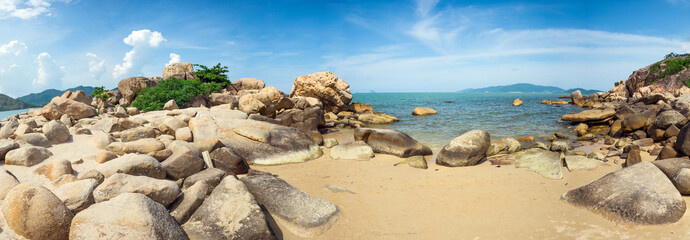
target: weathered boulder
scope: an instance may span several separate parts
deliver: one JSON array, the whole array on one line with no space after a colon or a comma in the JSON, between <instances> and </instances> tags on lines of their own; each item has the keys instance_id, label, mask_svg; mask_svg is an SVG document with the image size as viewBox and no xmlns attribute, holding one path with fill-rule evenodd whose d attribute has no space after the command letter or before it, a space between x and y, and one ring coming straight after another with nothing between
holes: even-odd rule
<instances>
[{"instance_id":1,"label":"weathered boulder","mask_svg":"<svg viewBox=\"0 0 690 240\"><path fill-rule=\"evenodd\" d=\"M210 155L212 162L215 168L222 170L228 174L234 175L247 173L249 169L249 165L243 158L238 155L232 150L226 147L222 147L211 151Z\"/></svg>"},{"instance_id":2,"label":"weathered boulder","mask_svg":"<svg viewBox=\"0 0 690 240\"><path fill-rule=\"evenodd\" d=\"M241 78L232 82L232 86L238 91L245 90L260 90L264 88L266 83L262 81L257 79L251 78Z\"/></svg>"},{"instance_id":3,"label":"weathered boulder","mask_svg":"<svg viewBox=\"0 0 690 240\"><path fill-rule=\"evenodd\" d=\"M653 108L646 111L629 115L622 120L622 128L624 132L632 132L636 130L644 128L646 126L650 126L654 124L655 119L658 109Z\"/></svg>"},{"instance_id":4,"label":"weathered boulder","mask_svg":"<svg viewBox=\"0 0 690 240\"><path fill-rule=\"evenodd\" d=\"M129 105L132 101L137 93L143 89L146 88L152 87L156 85L156 81L145 77L133 77L129 78L123 79L118 83L118 89L122 95L121 103L124 105Z\"/></svg>"},{"instance_id":5,"label":"weathered boulder","mask_svg":"<svg viewBox=\"0 0 690 240\"><path fill-rule=\"evenodd\" d=\"M371 147L366 143L362 141L356 141L337 145L331 148L330 153L330 157L335 160L353 160L366 161L374 157L374 153Z\"/></svg>"},{"instance_id":6,"label":"weathered boulder","mask_svg":"<svg viewBox=\"0 0 690 240\"><path fill-rule=\"evenodd\" d=\"M690 124L686 124L685 126L681 128L680 132L678 133L677 138L675 144L676 149L686 155L690 155Z\"/></svg>"},{"instance_id":7,"label":"weathered boulder","mask_svg":"<svg viewBox=\"0 0 690 240\"><path fill-rule=\"evenodd\" d=\"M175 152L166 160L162 162L162 166L165 168L168 177L174 180L185 178L194 174L204 169L204 163L202 159L190 150L186 149L182 149Z\"/></svg>"},{"instance_id":8,"label":"weathered boulder","mask_svg":"<svg viewBox=\"0 0 690 240\"><path fill-rule=\"evenodd\" d=\"M585 110L579 113L567 114L562 116L562 121L579 122L598 122L606 120L612 118L616 113L615 109L609 108L601 108L598 109Z\"/></svg>"},{"instance_id":9,"label":"weathered boulder","mask_svg":"<svg viewBox=\"0 0 690 240\"><path fill-rule=\"evenodd\" d=\"M516 166L522 168L528 168L528 170L538 173L548 179L563 179L562 162L559 153L536 148L533 148L508 155L515 159L514 160Z\"/></svg>"},{"instance_id":10,"label":"weathered boulder","mask_svg":"<svg viewBox=\"0 0 690 240\"><path fill-rule=\"evenodd\" d=\"M116 173L109 177L92 192L96 203L109 200L123 193L139 193L143 194L166 207L172 203L181 193L180 189L174 181L151 178L146 176L136 176L120 173Z\"/></svg>"},{"instance_id":11,"label":"weathered boulder","mask_svg":"<svg viewBox=\"0 0 690 240\"><path fill-rule=\"evenodd\" d=\"M176 63L167 64L164 68L162 74L162 79L165 80L172 78L177 78L183 80L198 79L193 67L192 63L186 62L178 62Z\"/></svg>"},{"instance_id":12,"label":"weathered boulder","mask_svg":"<svg viewBox=\"0 0 690 240\"><path fill-rule=\"evenodd\" d=\"M97 181L98 183L99 184L103 182L105 178L105 176L101 173L98 171L94 169L88 171L80 173L77 178L77 180L93 179Z\"/></svg>"},{"instance_id":13,"label":"weathered boulder","mask_svg":"<svg viewBox=\"0 0 690 240\"><path fill-rule=\"evenodd\" d=\"M519 98L518 98L514 100L513 101L512 105L515 106L519 106L523 105L523 101Z\"/></svg>"},{"instance_id":14,"label":"weathered boulder","mask_svg":"<svg viewBox=\"0 0 690 240\"><path fill-rule=\"evenodd\" d=\"M54 154L47 149L42 147L30 146L27 146L12 150L11 150L6 154L5 159L5 165L17 165L21 166L30 167L35 165L41 162Z\"/></svg>"},{"instance_id":15,"label":"weathered boulder","mask_svg":"<svg viewBox=\"0 0 690 240\"><path fill-rule=\"evenodd\" d=\"M198 182L203 181L209 184L209 193L220 183L222 179L229 175L224 171L217 168L208 168L184 179L183 185L183 189L186 189L192 186Z\"/></svg>"},{"instance_id":16,"label":"weathered boulder","mask_svg":"<svg viewBox=\"0 0 690 240\"><path fill-rule=\"evenodd\" d=\"M300 96L317 98L322 102L324 111L329 112L338 112L347 110L352 99L352 95L350 91L350 86L346 82L339 78L329 71L330 72L320 72L302 76L296 78L293 84L290 97Z\"/></svg>"},{"instance_id":17,"label":"weathered boulder","mask_svg":"<svg viewBox=\"0 0 690 240\"><path fill-rule=\"evenodd\" d=\"M175 221L170 215L165 207L160 204L141 194L135 193L124 193L107 201L95 204L77 214L72 221L69 233L69 239L76 240L107 239L155 239L159 240L176 239L184 240L189 239L182 228Z\"/></svg>"},{"instance_id":18,"label":"weathered boulder","mask_svg":"<svg viewBox=\"0 0 690 240\"><path fill-rule=\"evenodd\" d=\"M84 92L85 91L79 90L74 92L70 91L65 91L61 97L67 98L78 102L80 102L91 106L92 100L93 99Z\"/></svg>"},{"instance_id":19,"label":"weathered boulder","mask_svg":"<svg viewBox=\"0 0 690 240\"><path fill-rule=\"evenodd\" d=\"M427 169L428 165L426 160L424 156L416 155L418 156L413 156L406 158L399 162L393 165L396 166L402 164L406 164L411 167L423 169Z\"/></svg>"},{"instance_id":20,"label":"weathered boulder","mask_svg":"<svg viewBox=\"0 0 690 240\"><path fill-rule=\"evenodd\" d=\"M4 124L0 129L0 139L6 139L11 137L15 132L19 125L18 121L15 119L11 119L11 120Z\"/></svg>"},{"instance_id":21,"label":"weathered boulder","mask_svg":"<svg viewBox=\"0 0 690 240\"><path fill-rule=\"evenodd\" d=\"M16 233L28 239L45 239L64 240L68 239L70 228L70 224L74 215L59 198L46 188L29 182L25 182L16 186L7 194L5 199L2 203L2 213L8 226Z\"/></svg>"},{"instance_id":22,"label":"weathered boulder","mask_svg":"<svg viewBox=\"0 0 690 240\"><path fill-rule=\"evenodd\" d=\"M655 119L654 124L657 128L662 129L666 129L683 121L687 119L686 118L685 116L679 112L674 110L668 110L670 111L665 111L658 114Z\"/></svg>"},{"instance_id":23,"label":"weathered boulder","mask_svg":"<svg viewBox=\"0 0 690 240\"><path fill-rule=\"evenodd\" d=\"M16 137L14 139L20 142L25 142L31 145L38 147L42 147L47 148L52 146L51 141L46 138L44 134L38 133L26 133L28 134L23 134Z\"/></svg>"},{"instance_id":24,"label":"weathered boulder","mask_svg":"<svg viewBox=\"0 0 690 240\"><path fill-rule=\"evenodd\" d=\"M275 117L275 112L276 110L268 95L264 93L257 93L255 94L248 94L240 97L238 104L240 110L248 114L252 114L257 113L262 115L271 117Z\"/></svg>"},{"instance_id":25,"label":"weathered boulder","mask_svg":"<svg viewBox=\"0 0 690 240\"><path fill-rule=\"evenodd\" d=\"M95 203L93 195L93 192L99 184L96 179L89 178L87 179L81 180L64 184L54 190L55 195L62 200L65 204L73 213L77 213L87 208Z\"/></svg>"},{"instance_id":26,"label":"weathered boulder","mask_svg":"<svg viewBox=\"0 0 690 240\"><path fill-rule=\"evenodd\" d=\"M132 154L127 154L99 165L96 169L106 177L109 177L117 173L122 173L139 176L138 175L161 179L166 178L166 172L162 165L154 158L148 155Z\"/></svg>"},{"instance_id":27,"label":"weathered boulder","mask_svg":"<svg viewBox=\"0 0 690 240\"><path fill-rule=\"evenodd\" d=\"M130 129L120 132L120 136L123 142L127 142L134 141L147 138L155 138L156 136L155 130L151 127L140 127L136 128Z\"/></svg>"},{"instance_id":28,"label":"weathered boulder","mask_svg":"<svg viewBox=\"0 0 690 240\"><path fill-rule=\"evenodd\" d=\"M629 167L635 164L642 162L642 159L640 153L640 146L634 144L627 147L628 151L627 152L626 162L625 163L626 167Z\"/></svg>"},{"instance_id":29,"label":"weathered boulder","mask_svg":"<svg viewBox=\"0 0 690 240\"><path fill-rule=\"evenodd\" d=\"M675 149L673 147L669 146L664 146L661 150L656 160L661 160L673 158L677 157L677 153Z\"/></svg>"},{"instance_id":30,"label":"weathered boulder","mask_svg":"<svg viewBox=\"0 0 690 240\"><path fill-rule=\"evenodd\" d=\"M94 160L95 162L100 163L104 163L118 157L118 155L112 152L108 151L102 151L98 154L97 154Z\"/></svg>"},{"instance_id":31,"label":"weathered boulder","mask_svg":"<svg viewBox=\"0 0 690 240\"><path fill-rule=\"evenodd\" d=\"M46 105L42 108L37 110L34 114L42 116L49 120L59 120L64 114L69 115L72 119L77 120L84 118L92 117L97 115L96 109L87 104L69 99L61 97L55 97Z\"/></svg>"},{"instance_id":32,"label":"weathered boulder","mask_svg":"<svg viewBox=\"0 0 690 240\"><path fill-rule=\"evenodd\" d=\"M54 120L45 124L42 129L43 133L46 137L51 143L56 144L62 143L70 139L70 133L68 129L65 125L60 122Z\"/></svg>"},{"instance_id":33,"label":"weathered boulder","mask_svg":"<svg viewBox=\"0 0 690 240\"><path fill-rule=\"evenodd\" d=\"M4 200L6 196L9 191L20 183L17 179L12 173L5 169L0 169L0 200Z\"/></svg>"},{"instance_id":34,"label":"weathered boulder","mask_svg":"<svg viewBox=\"0 0 690 240\"><path fill-rule=\"evenodd\" d=\"M432 115L437 114L437 111L433 109L424 107L417 107L413 109L412 115L421 116L428 115Z\"/></svg>"},{"instance_id":35,"label":"weathered boulder","mask_svg":"<svg viewBox=\"0 0 690 240\"><path fill-rule=\"evenodd\" d=\"M375 153L381 153L395 155L404 158L416 155L431 155L433 151L428 147L423 145L404 133L396 130L370 128L357 128L354 132L354 141L364 141L372 148Z\"/></svg>"},{"instance_id":36,"label":"weathered boulder","mask_svg":"<svg viewBox=\"0 0 690 240\"><path fill-rule=\"evenodd\" d=\"M108 134L102 131L95 131L93 134L92 141L97 149L104 149L111 143L115 141L113 137L112 137Z\"/></svg>"},{"instance_id":37,"label":"weathered boulder","mask_svg":"<svg viewBox=\"0 0 690 240\"><path fill-rule=\"evenodd\" d=\"M445 146L442 149L437 156L436 163L440 165L452 167L465 166L472 166L477 164L478 162L486 157L486 153L490 145L490 136L486 131L480 130L472 130L457 137Z\"/></svg>"},{"instance_id":38,"label":"weathered boulder","mask_svg":"<svg viewBox=\"0 0 690 240\"><path fill-rule=\"evenodd\" d=\"M177 103L176 103L174 99L172 99L170 100L164 104L163 109L164 110L174 110L179 109L179 107Z\"/></svg>"},{"instance_id":39,"label":"weathered boulder","mask_svg":"<svg viewBox=\"0 0 690 240\"><path fill-rule=\"evenodd\" d=\"M569 171L582 170L587 170L596 168L605 164L601 161L583 156L571 155L569 155L565 157L565 163Z\"/></svg>"},{"instance_id":40,"label":"weathered boulder","mask_svg":"<svg viewBox=\"0 0 690 240\"><path fill-rule=\"evenodd\" d=\"M320 198L311 196L294 187L283 180L272 175L251 175L240 179L256 198L257 202L263 206L285 226L292 232L302 237L315 237L325 232L333 226L340 216L340 210L336 205Z\"/></svg>"},{"instance_id":41,"label":"weathered boulder","mask_svg":"<svg viewBox=\"0 0 690 240\"><path fill-rule=\"evenodd\" d=\"M680 193L685 195L690 194L690 168L683 168L676 172L676 173L671 180Z\"/></svg>"},{"instance_id":42,"label":"weathered boulder","mask_svg":"<svg viewBox=\"0 0 690 240\"><path fill-rule=\"evenodd\" d=\"M191 239L275 239L270 230L266 222L265 217L254 197L249 191L245 185L234 177L225 177L183 226L184 229Z\"/></svg>"},{"instance_id":43,"label":"weathered boulder","mask_svg":"<svg viewBox=\"0 0 690 240\"><path fill-rule=\"evenodd\" d=\"M58 160L52 160L34 170L33 173L40 175L44 175L47 178L52 181L63 175L68 174L72 174L73 170L70 161L63 159Z\"/></svg>"},{"instance_id":44,"label":"weathered boulder","mask_svg":"<svg viewBox=\"0 0 690 240\"><path fill-rule=\"evenodd\" d=\"M146 154L159 151L165 149L165 145L162 142L152 138L144 138L146 139L141 139L124 143L122 150L125 153L135 153Z\"/></svg>"},{"instance_id":45,"label":"weathered boulder","mask_svg":"<svg viewBox=\"0 0 690 240\"><path fill-rule=\"evenodd\" d=\"M612 172L589 184L565 193L561 198L569 203L587 208L593 211L618 220L640 224L666 224L678 221L684 214L686 210L686 204L678 191L666 175L651 163L643 162L638 164Z\"/></svg>"},{"instance_id":46,"label":"weathered boulder","mask_svg":"<svg viewBox=\"0 0 690 240\"><path fill-rule=\"evenodd\" d=\"M508 154L516 152L522 150L522 146L520 142L518 140L508 137L510 138L506 138L499 140L495 140L490 142L490 146L486 152L487 156L490 156L498 154Z\"/></svg>"},{"instance_id":47,"label":"weathered boulder","mask_svg":"<svg viewBox=\"0 0 690 240\"><path fill-rule=\"evenodd\" d=\"M7 153L12 150L19 148L20 146L18 143L12 140L8 139L1 139L0 142L0 160L4 160Z\"/></svg>"},{"instance_id":48,"label":"weathered boulder","mask_svg":"<svg viewBox=\"0 0 690 240\"><path fill-rule=\"evenodd\" d=\"M184 224L198 208L203 202L209 192L209 184L205 181L199 181L192 186L184 190L180 196L171 204L169 208L171 216L180 224Z\"/></svg>"},{"instance_id":49,"label":"weathered boulder","mask_svg":"<svg viewBox=\"0 0 690 240\"><path fill-rule=\"evenodd\" d=\"M366 113L360 114L357 120L369 124L388 124L400 121L395 117L380 113L372 112L368 112Z\"/></svg>"},{"instance_id":50,"label":"weathered boulder","mask_svg":"<svg viewBox=\"0 0 690 240\"><path fill-rule=\"evenodd\" d=\"M679 170L683 168L690 168L690 160L685 159L681 158L671 158L669 159L659 160L652 162L655 166L661 170L669 179L672 179Z\"/></svg>"}]
</instances>

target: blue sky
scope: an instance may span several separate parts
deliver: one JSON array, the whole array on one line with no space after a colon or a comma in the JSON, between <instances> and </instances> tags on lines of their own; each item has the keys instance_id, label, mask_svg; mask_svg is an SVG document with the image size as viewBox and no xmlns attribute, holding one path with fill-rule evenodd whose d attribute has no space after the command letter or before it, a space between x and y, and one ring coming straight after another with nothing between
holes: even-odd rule
<instances>
[{"instance_id":1,"label":"blue sky","mask_svg":"<svg viewBox=\"0 0 690 240\"><path fill-rule=\"evenodd\" d=\"M163 67L172 60L212 65L219 62L230 67L230 78L255 77L288 93L296 76L322 71L331 71L349 83L353 92L381 91L434 92L525 82L569 88L576 87L610 89L615 81L626 79L632 71L657 61L669 52L690 52L690 0L626 1L443 1L289 1L271 2L249 1L165 1L0 0L0 92L15 97L50 88L63 89L79 85L115 87L120 79L133 76L160 76Z\"/></svg>"}]
</instances>

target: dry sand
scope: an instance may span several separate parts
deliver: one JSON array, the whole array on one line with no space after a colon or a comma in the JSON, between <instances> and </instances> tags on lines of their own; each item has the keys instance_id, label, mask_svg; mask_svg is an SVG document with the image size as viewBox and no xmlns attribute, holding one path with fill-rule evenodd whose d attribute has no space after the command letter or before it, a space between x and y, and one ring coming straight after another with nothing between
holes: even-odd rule
<instances>
[{"instance_id":1,"label":"dry sand","mask_svg":"<svg viewBox=\"0 0 690 240\"><path fill-rule=\"evenodd\" d=\"M622 166L611 161L604 166L593 170L569 172L564 167L564 178L560 180L549 180L527 169L510 166L496 167L487 162L471 167L450 168L436 165L429 160L429 170L417 169L404 165L392 166L401 160L395 156L380 154L368 161L331 160L327 148L323 157L305 163L275 166L251 166L256 169L272 172L308 194L328 200L339 206L342 212L341 219L328 231L317 239L690 239L690 216L686 214L678 223L658 226L635 226L613 222L588 210L572 206L560 200L560 196L567 191L587 184ZM324 137L336 137L341 143L352 140L351 131L324 135ZM354 194L346 192L334 192L324 189L324 185L334 185L351 190ZM282 231L283 239L302 239L287 231ZM654 160L648 154L642 153L646 161ZM690 197L683 197L688 201Z\"/></svg>"}]
</instances>

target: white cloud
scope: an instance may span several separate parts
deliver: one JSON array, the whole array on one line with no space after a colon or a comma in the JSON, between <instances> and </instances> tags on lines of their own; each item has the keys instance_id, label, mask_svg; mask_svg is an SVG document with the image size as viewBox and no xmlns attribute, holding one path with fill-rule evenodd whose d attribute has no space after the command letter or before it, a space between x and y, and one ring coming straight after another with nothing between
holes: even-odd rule
<instances>
[{"instance_id":1,"label":"white cloud","mask_svg":"<svg viewBox=\"0 0 690 240\"><path fill-rule=\"evenodd\" d=\"M177 54L173 53L170 53L170 62L169 60L168 64L177 63L181 61L181 56Z\"/></svg>"},{"instance_id":2,"label":"white cloud","mask_svg":"<svg viewBox=\"0 0 690 240\"><path fill-rule=\"evenodd\" d=\"M141 75L142 63L147 59L147 53L150 49L158 47L163 42L167 41L160 32L155 31L153 32L147 29L134 31L122 41L126 44L132 46L132 50L126 53L123 59L123 63L115 66L113 72L113 78L127 77L133 75Z\"/></svg>"},{"instance_id":3,"label":"white cloud","mask_svg":"<svg viewBox=\"0 0 690 240\"><path fill-rule=\"evenodd\" d=\"M105 60L97 56L96 54L90 52L85 55L90 59L88 66L89 66L89 73L92 78L96 80L99 80L104 72L105 72Z\"/></svg>"},{"instance_id":4,"label":"white cloud","mask_svg":"<svg viewBox=\"0 0 690 240\"><path fill-rule=\"evenodd\" d=\"M35 88L52 88L61 89L62 85L62 78L64 74L65 67L63 66L59 67L49 54L45 52L38 54L37 60L38 66L36 78L32 82L32 86Z\"/></svg>"},{"instance_id":5,"label":"white cloud","mask_svg":"<svg viewBox=\"0 0 690 240\"><path fill-rule=\"evenodd\" d=\"M38 16L44 15L51 16L51 8L52 2L57 2L59 1L53 0L0 0L0 19L17 18L25 20L34 18ZM70 2L70 0L64 0L59 2Z\"/></svg>"},{"instance_id":6,"label":"white cloud","mask_svg":"<svg viewBox=\"0 0 690 240\"><path fill-rule=\"evenodd\" d=\"M16 56L18 56L23 52L27 50L28 48L25 44L16 40L14 40L9 42L9 43L4 45L0 45L0 56L3 56L9 54Z\"/></svg>"}]
</instances>

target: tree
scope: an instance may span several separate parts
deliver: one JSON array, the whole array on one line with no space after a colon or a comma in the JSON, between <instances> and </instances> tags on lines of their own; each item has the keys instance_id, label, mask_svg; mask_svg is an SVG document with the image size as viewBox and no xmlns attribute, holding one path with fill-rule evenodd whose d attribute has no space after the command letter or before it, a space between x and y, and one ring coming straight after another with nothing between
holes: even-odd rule
<instances>
[{"instance_id":1,"label":"tree","mask_svg":"<svg viewBox=\"0 0 690 240\"><path fill-rule=\"evenodd\" d=\"M196 71L196 74L199 78L201 82L208 83L221 83L226 85L230 83L229 79L227 74L229 71L227 66L221 66L221 63L218 64L210 68L206 66L198 64L193 65L201 69Z\"/></svg>"},{"instance_id":2,"label":"tree","mask_svg":"<svg viewBox=\"0 0 690 240\"><path fill-rule=\"evenodd\" d=\"M681 55L673 52L672 52L668 54L664 57L664 59L668 59L675 58L680 56Z\"/></svg>"}]
</instances>

